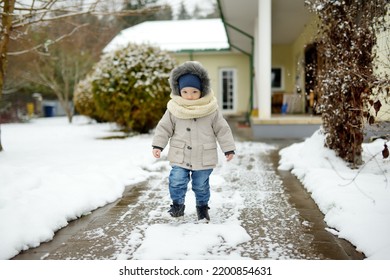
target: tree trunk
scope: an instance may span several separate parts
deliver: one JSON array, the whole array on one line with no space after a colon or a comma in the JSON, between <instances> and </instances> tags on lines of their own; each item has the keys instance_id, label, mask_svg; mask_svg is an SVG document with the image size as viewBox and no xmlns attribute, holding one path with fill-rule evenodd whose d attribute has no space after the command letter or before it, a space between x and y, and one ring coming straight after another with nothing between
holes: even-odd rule
<instances>
[{"instance_id":1,"label":"tree trunk","mask_svg":"<svg viewBox=\"0 0 390 280\"><path fill-rule=\"evenodd\" d=\"M7 63L7 54L10 35L12 28L12 21L14 8L15 4L15 0L4 0L4 9L1 17L2 25L2 29L0 29L0 100L2 96L2 92L4 84L4 79Z\"/></svg>"},{"instance_id":2,"label":"tree trunk","mask_svg":"<svg viewBox=\"0 0 390 280\"><path fill-rule=\"evenodd\" d=\"M0 152L4 150L3 149L1 142L1 125L0 127Z\"/></svg>"},{"instance_id":3,"label":"tree trunk","mask_svg":"<svg viewBox=\"0 0 390 280\"><path fill-rule=\"evenodd\" d=\"M7 54L10 35L12 28L12 20L14 9L15 4L15 0L4 0L4 6L3 11L1 17L2 28L0 30L0 101L2 97L3 88L4 84L4 80L7 64ZM4 150L1 143L1 127L0 129L0 151Z\"/></svg>"},{"instance_id":4,"label":"tree trunk","mask_svg":"<svg viewBox=\"0 0 390 280\"><path fill-rule=\"evenodd\" d=\"M73 113L71 105L70 106L68 98L64 99L60 96L57 95L58 98L62 107L64 110L67 116L69 124L70 123L72 123Z\"/></svg>"}]
</instances>

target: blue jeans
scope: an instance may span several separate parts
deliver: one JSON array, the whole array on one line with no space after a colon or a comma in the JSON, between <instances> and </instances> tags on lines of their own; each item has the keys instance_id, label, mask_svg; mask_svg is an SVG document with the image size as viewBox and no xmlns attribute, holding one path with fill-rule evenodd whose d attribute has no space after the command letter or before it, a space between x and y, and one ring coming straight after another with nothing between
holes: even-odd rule
<instances>
[{"instance_id":1,"label":"blue jeans","mask_svg":"<svg viewBox=\"0 0 390 280\"><path fill-rule=\"evenodd\" d=\"M190 170L177 166L173 166L170 173L169 180L169 189L171 198L174 203L180 204L184 204L188 185L189 181L192 180L192 190L194 191L196 199L196 206L200 206L207 205L210 197L210 192L209 177L213 170L214 169L200 170Z\"/></svg>"}]
</instances>

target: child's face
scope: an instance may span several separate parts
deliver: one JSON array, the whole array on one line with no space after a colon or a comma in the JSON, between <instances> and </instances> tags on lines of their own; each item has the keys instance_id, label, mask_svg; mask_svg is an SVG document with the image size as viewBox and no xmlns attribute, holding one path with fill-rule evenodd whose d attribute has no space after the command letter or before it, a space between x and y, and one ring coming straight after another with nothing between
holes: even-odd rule
<instances>
[{"instance_id":1,"label":"child's face","mask_svg":"<svg viewBox=\"0 0 390 280\"><path fill-rule=\"evenodd\" d=\"M184 87L186 88L182 88L180 92L182 98L189 100L196 100L200 98L201 96L201 92L197 88L189 87Z\"/></svg>"}]
</instances>

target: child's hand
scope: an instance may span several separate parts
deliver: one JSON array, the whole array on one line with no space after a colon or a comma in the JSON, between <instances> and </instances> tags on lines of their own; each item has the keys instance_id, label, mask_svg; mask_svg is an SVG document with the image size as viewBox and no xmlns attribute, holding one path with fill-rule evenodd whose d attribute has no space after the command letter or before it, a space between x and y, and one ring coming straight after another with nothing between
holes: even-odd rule
<instances>
[{"instance_id":1,"label":"child's hand","mask_svg":"<svg viewBox=\"0 0 390 280\"><path fill-rule=\"evenodd\" d=\"M160 158L161 154L161 150L159 149L153 149L152 152L154 157L156 158Z\"/></svg>"},{"instance_id":2,"label":"child's hand","mask_svg":"<svg viewBox=\"0 0 390 280\"><path fill-rule=\"evenodd\" d=\"M233 153L226 155L227 162L228 161L229 161L233 159L234 155Z\"/></svg>"}]
</instances>

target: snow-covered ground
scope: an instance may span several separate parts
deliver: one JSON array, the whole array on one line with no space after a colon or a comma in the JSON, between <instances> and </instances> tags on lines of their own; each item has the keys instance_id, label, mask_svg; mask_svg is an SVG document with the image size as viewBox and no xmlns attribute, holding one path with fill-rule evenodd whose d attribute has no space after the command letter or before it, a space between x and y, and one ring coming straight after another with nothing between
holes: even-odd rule
<instances>
[{"instance_id":1,"label":"snow-covered ground","mask_svg":"<svg viewBox=\"0 0 390 280\"><path fill-rule=\"evenodd\" d=\"M211 224L196 224L195 202L193 192L189 191L186 201L186 213L184 221L177 223L166 213L170 203L167 184L170 167L164 150L162 160L155 160L151 153L151 135L141 135L124 139L115 139L115 135L121 136L121 132L115 132L115 126L108 124L89 124L86 118L76 116L74 124L68 125L65 118L38 119L26 124L8 124L2 126L4 144L6 151L1 154L2 165L9 169L1 169L5 184L2 188L5 210L0 212L0 218L8 223L0 231L1 258L9 258L26 248L38 246L42 242L52 239L55 231L74 219L121 197L125 186L143 186L134 202L117 218L110 219L104 225L98 222L66 243L87 240L89 245L85 250L79 247L77 251L59 250L50 255L45 255L45 259L241 259L318 259L307 242L300 241L293 244L295 236L303 236L297 211L288 204L281 181L259 158L275 147L263 143L239 142L237 156L233 162L226 162L221 154L219 165L212 174ZM240 215L245 215L246 221L240 221Z\"/></svg>"},{"instance_id":2,"label":"snow-covered ground","mask_svg":"<svg viewBox=\"0 0 390 280\"><path fill-rule=\"evenodd\" d=\"M364 165L358 170L351 170L346 163L336 156L334 152L324 147L324 135L318 131L301 143L297 143L280 151L281 159L279 169L290 170L296 175L310 193L316 203L325 215L325 221L333 234L348 240L356 246L358 250L364 253L368 259L379 259L390 260L390 184L389 179L390 163L389 159L383 159L381 151L383 150L385 141L380 139L368 144L363 144L363 155Z\"/></svg>"},{"instance_id":3,"label":"snow-covered ground","mask_svg":"<svg viewBox=\"0 0 390 280\"><path fill-rule=\"evenodd\" d=\"M166 160L156 161L151 154L151 135L141 135L123 139L104 139L116 135L121 136L121 132L115 132L115 125L90 123L85 117L75 117L74 123L69 125L65 118L53 118L39 119L23 124L5 124L1 125L2 139L5 150L0 156L0 259L10 259L20 251L52 239L55 231L65 226L70 221L121 197L125 186L156 179L156 174L161 169L169 170ZM330 231L350 241L370 259L390 259L390 202L390 190L388 184L389 161L381 159L382 139L364 146L365 164L361 170L351 170L330 151L322 147L323 137L319 132L303 142L293 145L282 150L280 168L292 170L310 192L324 214ZM232 164L222 161L211 177L214 188L212 195L214 209L227 209L225 213L210 212L222 220L208 226L191 223L180 225L158 223L142 228L143 240L139 241L140 235L132 231L128 244L136 243L141 246L117 252L116 259L134 258L139 259L161 258L168 259L182 258L205 259L213 258L215 254L209 253L209 249L224 246L229 254L216 254L223 259L234 259L249 258L251 254L245 254L245 246L237 246L250 241L250 236L243 227L238 215L244 199L250 199L251 194L242 194L226 187L225 173L244 181L261 171L251 169L246 162L246 175L237 177L235 168L239 166L240 154L266 152L274 148L262 143L239 142L237 155ZM159 238L162 234L171 238L165 244L173 244L176 240L185 245L180 253L171 247L164 247ZM148 213L147 219L157 219L162 212L157 209ZM189 192L188 199L188 215L195 217L191 197ZM165 204L170 204L167 190L159 199ZM289 258L276 251L275 258ZM156 250L159 243L161 250Z\"/></svg>"},{"instance_id":4,"label":"snow-covered ground","mask_svg":"<svg viewBox=\"0 0 390 280\"><path fill-rule=\"evenodd\" d=\"M114 135L121 136L121 132L115 132L116 126L108 124L91 124L85 117L76 117L73 124L69 125L65 118L53 118L39 119L23 124L2 124L3 145L6 150L0 154L0 220L2 224L0 231L0 259L11 258L22 250L37 246L41 243L52 239L55 231L67 225L69 221L84 215L97 208L114 201L122 196L125 186L152 180L154 175L153 168L161 168L161 165L167 165L167 161L156 162L151 153L151 135L141 135L124 139L116 139ZM209 236L209 242L195 244L193 239L187 243L189 247L181 253L195 257L190 251L195 248L207 252L207 248L220 240L221 231L227 246L233 246L248 239L248 235L235 217L226 222L224 227L212 226L204 234ZM148 248L155 240L156 236L153 232L171 231L173 240L175 243L175 233L180 235L184 232L188 232L188 225L178 231L163 225L154 225L147 229L145 240L136 255L138 259L162 256L173 259L179 257L174 250L160 250L163 254L154 252L151 256ZM213 183L217 185L223 184L223 178L217 175L212 177ZM164 207L168 207L170 203L166 186L165 188ZM227 197L214 196L215 203L220 200L227 204ZM137 230L128 234L130 239L137 238ZM126 258L126 253L119 252L114 258ZM232 203L241 203L233 193ZM189 196L187 209L191 208L191 194ZM158 209L148 215L159 215ZM114 139L106 140L106 136Z\"/></svg>"}]
</instances>

